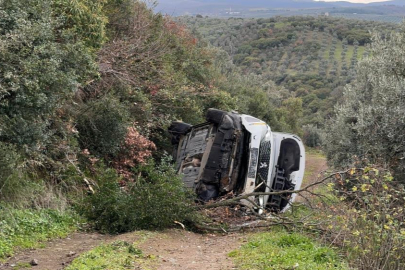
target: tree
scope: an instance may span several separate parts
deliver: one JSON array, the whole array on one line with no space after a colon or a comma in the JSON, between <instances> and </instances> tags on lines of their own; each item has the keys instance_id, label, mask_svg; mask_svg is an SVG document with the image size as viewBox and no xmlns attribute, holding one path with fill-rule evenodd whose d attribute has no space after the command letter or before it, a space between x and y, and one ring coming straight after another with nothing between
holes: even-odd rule
<instances>
[{"instance_id":1,"label":"tree","mask_svg":"<svg viewBox=\"0 0 405 270\"><path fill-rule=\"evenodd\" d=\"M405 72L405 34L403 30L399 33L392 33L388 39L384 39L378 34L374 34L371 49L371 55L360 62L356 80L345 88L342 104L336 107L336 116L329 124L325 144L326 152L329 160L336 166L343 166L351 163L357 158L366 159L371 162L379 162L387 165L398 173L404 174L405 170L405 119L404 115L405 111Z\"/></svg>"},{"instance_id":2,"label":"tree","mask_svg":"<svg viewBox=\"0 0 405 270\"><path fill-rule=\"evenodd\" d=\"M48 146L64 136L64 130L58 124L61 114L60 109L71 98L80 85L85 84L88 79L97 74L94 50L102 45L104 38L104 18L100 13L100 8L96 1L85 0L81 1L68 1L76 4L68 5L60 1L44 0L23 0L19 1L1 0L0 7L0 141L16 144L20 150L25 150L26 154L44 154ZM83 7L85 1L88 5L91 1L93 6Z\"/></svg>"}]
</instances>

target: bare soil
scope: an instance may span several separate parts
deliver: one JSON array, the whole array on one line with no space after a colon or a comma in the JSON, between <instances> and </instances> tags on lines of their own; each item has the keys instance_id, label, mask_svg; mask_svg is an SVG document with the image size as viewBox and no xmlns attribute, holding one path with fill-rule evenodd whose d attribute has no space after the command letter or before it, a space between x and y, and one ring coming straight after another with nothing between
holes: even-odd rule
<instances>
[{"instance_id":1,"label":"bare soil","mask_svg":"<svg viewBox=\"0 0 405 270\"><path fill-rule=\"evenodd\" d=\"M155 234L139 246L146 255L152 255L157 258L158 264L156 269L169 270L174 269L190 270L199 269L222 270L235 269L231 259L228 258L227 254L240 246L242 235L232 234L224 235L204 234L199 234L183 230L172 229L164 232ZM107 243L117 240L132 242L138 241L139 235L131 233L124 234L117 236L111 236L94 233L75 233L64 239L60 239L48 242L46 247L42 249L30 250L24 251L11 258L8 262L0 266L1 270L23 269L40 270L62 270L74 260L79 255L92 249L100 244ZM27 269L22 266L29 264L34 259L38 264Z\"/></svg>"},{"instance_id":2,"label":"bare soil","mask_svg":"<svg viewBox=\"0 0 405 270\"><path fill-rule=\"evenodd\" d=\"M62 269L72 261L76 257L80 254L89 250L106 241L110 241L113 237L95 233L75 233L64 239L59 239L47 242L46 247L42 249L28 250L19 253L13 257L4 265L0 265L0 269L9 270L16 269L14 268L25 269L20 265L29 263L33 260L37 261L38 265L31 268L31 269L50 270L58 270Z\"/></svg>"},{"instance_id":3,"label":"bare soil","mask_svg":"<svg viewBox=\"0 0 405 270\"><path fill-rule=\"evenodd\" d=\"M161 233L157 237L150 240L141 245L141 249L147 254L151 254L158 256L160 266L156 269L165 270L200 270L204 269L217 270L223 270L236 269L232 261L227 255L229 252L238 248L242 242L243 234L228 234L224 235L212 234L198 234L182 230L172 230L162 235Z\"/></svg>"},{"instance_id":4,"label":"bare soil","mask_svg":"<svg viewBox=\"0 0 405 270\"><path fill-rule=\"evenodd\" d=\"M328 169L327 162L326 158L323 156L319 154L307 154L306 157L305 173L303 181L301 188L303 188L314 183L315 183L320 180L319 174L323 172ZM302 192L304 193L298 195L296 199L296 201L300 202L304 202L307 200L303 197L304 195L307 199L311 197L311 195L305 192ZM311 189L313 190L315 187Z\"/></svg>"}]
</instances>

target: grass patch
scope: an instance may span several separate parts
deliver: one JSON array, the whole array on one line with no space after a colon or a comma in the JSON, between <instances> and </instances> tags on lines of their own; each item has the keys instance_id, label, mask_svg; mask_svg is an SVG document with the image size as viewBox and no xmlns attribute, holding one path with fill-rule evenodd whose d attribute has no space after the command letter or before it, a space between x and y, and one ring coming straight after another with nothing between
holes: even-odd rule
<instances>
[{"instance_id":1,"label":"grass patch","mask_svg":"<svg viewBox=\"0 0 405 270\"><path fill-rule=\"evenodd\" d=\"M85 270L106 269L113 270L136 269L142 269L146 270L151 269L156 269L156 265L157 259L153 256L146 256L138 246L152 235L151 233L142 236L141 240L131 244L125 241L116 241L110 244L104 244L99 246L75 259L70 266L69 266L64 270Z\"/></svg>"},{"instance_id":2,"label":"grass patch","mask_svg":"<svg viewBox=\"0 0 405 270\"><path fill-rule=\"evenodd\" d=\"M342 41L337 41L336 44L335 56L335 60L339 61L338 62L342 61L341 58L342 52L343 54Z\"/></svg>"},{"instance_id":3,"label":"grass patch","mask_svg":"<svg viewBox=\"0 0 405 270\"><path fill-rule=\"evenodd\" d=\"M305 150L307 155L315 156L318 157L325 158L325 156L322 150L320 149L308 147L307 146Z\"/></svg>"},{"instance_id":4,"label":"grass patch","mask_svg":"<svg viewBox=\"0 0 405 270\"><path fill-rule=\"evenodd\" d=\"M350 63L354 53L354 46L348 45L348 47L345 61L348 63Z\"/></svg>"},{"instance_id":5,"label":"grass patch","mask_svg":"<svg viewBox=\"0 0 405 270\"><path fill-rule=\"evenodd\" d=\"M276 28L274 29L280 29L290 25L290 23L282 22L276 22L274 27Z\"/></svg>"},{"instance_id":6,"label":"grass patch","mask_svg":"<svg viewBox=\"0 0 405 270\"><path fill-rule=\"evenodd\" d=\"M16 264L17 265L13 267L13 270L28 269L32 268L32 267L29 263L19 262Z\"/></svg>"},{"instance_id":7,"label":"grass patch","mask_svg":"<svg viewBox=\"0 0 405 270\"><path fill-rule=\"evenodd\" d=\"M357 60L361 60L365 52L365 47L363 46L359 46L358 51Z\"/></svg>"},{"instance_id":8,"label":"grass patch","mask_svg":"<svg viewBox=\"0 0 405 270\"><path fill-rule=\"evenodd\" d=\"M41 247L44 241L55 238L65 237L77 228L77 219L72 213L62 213L56 210L44 209L40 210L26 209L16 209L9 207L0 205L0 260L4 260L11 255L18 249L23 249Z\"/></svg>"},{"instance_id":9,"label":"grass patch","mask_svg":"<svg viewBox=\"0 0 405 270\"><path fill-rule=\"evenodd\" d=\"M320 245L309 238L298 233L289 233L281 229L276 229L270 232L255 234L248 239L248 243L244 245L239 249L231 252L228 256L233 257L239 269L275 270L290 269L310 270L349 269L347 265L332 248L325 247Z\"/></svg>"}]
</instances>

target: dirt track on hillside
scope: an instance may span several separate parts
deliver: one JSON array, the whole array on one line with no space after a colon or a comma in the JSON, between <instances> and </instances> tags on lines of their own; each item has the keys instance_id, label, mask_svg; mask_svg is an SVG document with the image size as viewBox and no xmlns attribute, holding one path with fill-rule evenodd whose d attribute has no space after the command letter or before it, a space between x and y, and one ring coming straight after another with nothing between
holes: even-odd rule
<instances>
[{"instance_id":1,"label":"dirt track on hillside","mask_svg":"<svg viewBox=\"0 0 405 270\"><path fill-rule=\"evenodd\" d=\"M320 180L318 175L328 169L327 162L325 157L319 154L307 154L306 161L305 173L303 182L301 188L303 188ZM306 196L304 197L309 198L312 196L309 193L305 192L299 195L298 194L296 201L300 202L304 202L307 200L302 197L302 196ZM311 189L312 191L315 187Z\"/></svg>"}]
</instances>

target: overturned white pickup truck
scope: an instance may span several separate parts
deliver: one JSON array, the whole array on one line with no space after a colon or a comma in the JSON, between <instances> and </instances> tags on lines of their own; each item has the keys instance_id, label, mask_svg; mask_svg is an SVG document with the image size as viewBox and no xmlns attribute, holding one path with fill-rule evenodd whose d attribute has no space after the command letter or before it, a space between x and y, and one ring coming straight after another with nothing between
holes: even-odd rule
<instances>
[{"instance_id":1,"label":"overturned white pickup truck","mask_svg":"<svg viewBox=\"0 0 405 270\"><path fill-rule=\"evenodd\" d=\"M207 122L202 124L193 126L182 122L173 122L169 129L174 147L174 156L179 174L183 174L183 181L186 186L195 190L199 199L205 201L209 201L231 192L236 195L249 194L253 192L265 192L289 190L299 190L303 179L305 164L305 151L301 139L295 135L284 133L272 132L270 127L264 122L254 117L233 112L227 112L209 108L206 117ZM284 195L258 196L254 197L257 211L261 214L265 208L274 211L285 211L293 200L296 194L282 194Z\"/></svg>"}]
</instances>

